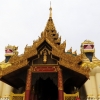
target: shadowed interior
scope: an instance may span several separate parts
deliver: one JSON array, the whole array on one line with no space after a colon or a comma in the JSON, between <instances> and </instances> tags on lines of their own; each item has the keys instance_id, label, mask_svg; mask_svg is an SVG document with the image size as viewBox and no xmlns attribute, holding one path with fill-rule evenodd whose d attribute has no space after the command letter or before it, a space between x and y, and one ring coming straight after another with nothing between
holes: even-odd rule
<instances>
[{"instance_id":1,"label":"shadowed interior","mask_svg":"<svg viewBox=\"0 0 100 100\"><path fill-rule=\"evenodd\" d=\"M50 78L48 78L45 80L44 80L41 78L39 78L36 82L34 88L34 99L37 100L35 99L40 100L57 100L58 96L58 89L56 85L54 83Z\"/></svg>"}]
</instances>

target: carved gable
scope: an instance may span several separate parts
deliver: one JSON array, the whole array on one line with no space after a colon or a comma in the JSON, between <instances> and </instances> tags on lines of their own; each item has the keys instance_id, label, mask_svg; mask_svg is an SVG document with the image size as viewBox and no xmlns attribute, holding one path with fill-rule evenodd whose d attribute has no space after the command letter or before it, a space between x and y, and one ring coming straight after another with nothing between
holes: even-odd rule
<instances>
[{"instance_id":1,"label":"carved gable","mask_svg":"<svg viewBox=\"0 0 100 100\"><path fill-rule=\"evenodd\" d=\"M35 57L31 57L29 60L31 65L38 64L36 65L43 64L52 64L50 65L54 64L58 64L58 60L59 60L56 56L56 59L52 54L52 48L45 40L37 49L37 55Z\"/></svg>"}]
</instances>

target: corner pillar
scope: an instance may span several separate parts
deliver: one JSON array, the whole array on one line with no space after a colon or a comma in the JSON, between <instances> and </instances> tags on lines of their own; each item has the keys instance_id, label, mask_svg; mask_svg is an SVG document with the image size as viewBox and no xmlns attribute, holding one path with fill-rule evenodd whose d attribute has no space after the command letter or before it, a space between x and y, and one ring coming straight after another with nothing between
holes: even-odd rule
<instances>
[{"instance_id":1,"label":"corner pillar","mask_svg":"<svg viewBox=\"0 0 100 100\"><path fill-rule=\"evenodd\" d=\"M100 73L96 73L96 77L95 75L96 79L97 90L98 96L98 100L100 100Z\"/></svg>"},{"instance_id":2,"label":"corner pillar","mask_svg":"<svg viewBox=\"0 0 100 100\"><path fill-rule=\"evenodd\" d=\"M27 75L26 84L25 96L25 100L30 100L30 98L31 94L30 96L31 90L31 84L32 74L31 69L28 69Z\"/></svg>"},{"instance_id":3,"label":"corner pillar","mask_svg":"<svg viewBox=\"0 0 100 100\"><path fill-rule=\"evenodd\" d=\"M3 88L3 84L4 84L1 80L0 83L0 97L1 99Z\"/></svg>"},{"instance_id":4,"label":"corner pillar","mask_svg":"<svg viewBox=\"0 0 100 100\"><path fill-rule=\"evenodd\" d=\"M63 85L63 82L62 71L59 67L58 69L58 100L64 100Z\"/></svg>"}]
</instances>

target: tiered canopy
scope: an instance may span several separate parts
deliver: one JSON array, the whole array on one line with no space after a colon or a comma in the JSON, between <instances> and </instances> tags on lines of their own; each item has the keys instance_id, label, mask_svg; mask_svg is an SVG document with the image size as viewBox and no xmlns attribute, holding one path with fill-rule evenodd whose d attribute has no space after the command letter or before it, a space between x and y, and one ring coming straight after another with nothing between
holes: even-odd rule
<instances>
[{"instance_id":1,"label":"tiered canopy","mask_svg":"<svg viewBox=\"0 0 100 100\"><path fill-rule=\"evenodd\" d=\"M81 61L82 63L81 55L74 55L71 53L66 53L65 50L66 45L66 41L65 40L62 44L61 42L61 38L57 32L53 22L52 15L52 9L50 6L50 15L45 28L43 32L41 33L41 37L38 38L38 40L34 41L32 45L33 46L26 46L25 49L24 54L20 55L15 55L10 58L9 63L12 65L2 70L1 68L0 71L0 76L1 80L5 82L14 87L18 88L24 85L25 85L25 81L26 77L27 69L29 69L30 66L39 65L58 65L62 68L63 72L68 73L69 73L70 76L73 76L72 81L78 87L79 87L88 79L89 75L90 68L81 68ZM42 54L44 49L46 50L47 61L45 64L42 60L43 54Z\"/></svg>"}]
</instances>

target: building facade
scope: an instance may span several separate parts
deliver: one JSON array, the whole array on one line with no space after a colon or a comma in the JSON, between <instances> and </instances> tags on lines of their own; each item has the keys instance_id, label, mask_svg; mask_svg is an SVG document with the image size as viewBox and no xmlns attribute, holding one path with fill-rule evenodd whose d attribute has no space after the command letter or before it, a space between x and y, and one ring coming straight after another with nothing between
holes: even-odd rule
<instances>
[{"instance_id":1,"label":"building facade","mask_svg":"<svg viewBox=\"0 0 100 100\"><path fill-rule=\"evenodd\" d=\"M26 46L23 55L18 55L18 47L9 45L5 48L5 61L1 62L0 65L0 95L1 99L8 99L12 96L11 92L16 93L12 95L17 97L25 95L24 96L24 98L19 99L17 98L12 100L24 100L22 99L29 100L59 100L68 100L72 98L72 100L99 100L100 94L100 79L99 81L100 73L100 69L98 66L100 65L100 61L95 57L95 52L94 43L88 40L85 40L81 45L80 50L81 48L81 52L78 56L76 51L72 53L72 48L71 48L67 51L65 51L66 46L66 42L65 40L62 44L61 42L61 38L57 32L53 22L52 15L52 9L50 6L50 14L45 28L40 37L31 45L33 46Z\"/></svg>"}]
</instances>

